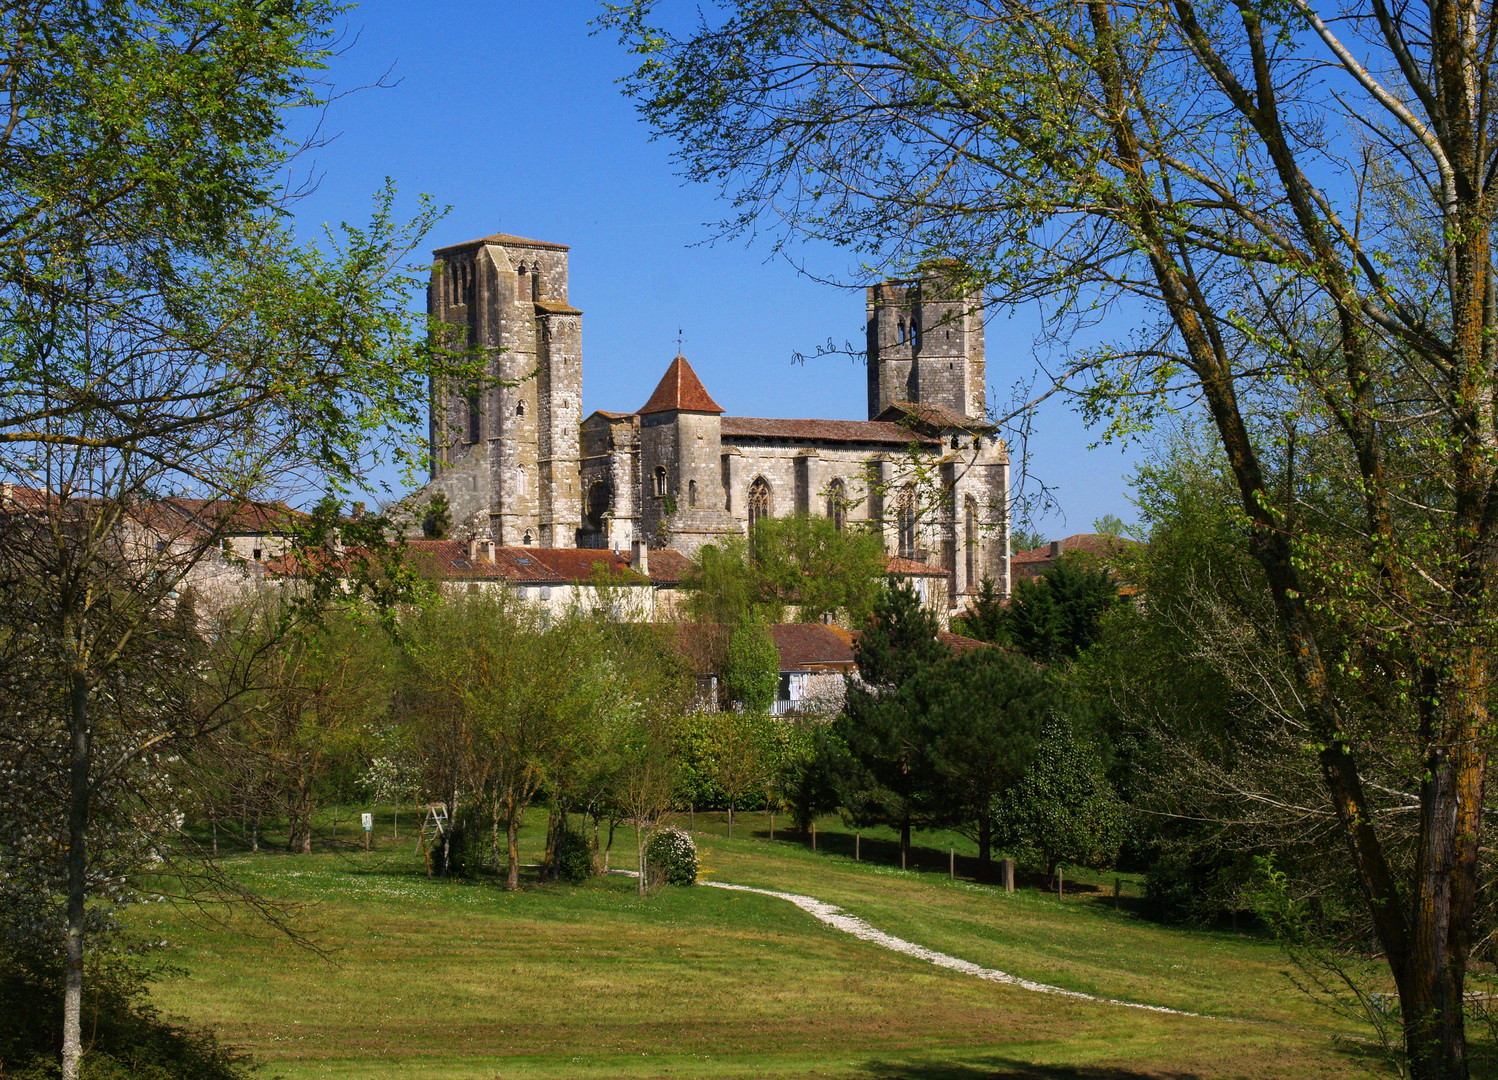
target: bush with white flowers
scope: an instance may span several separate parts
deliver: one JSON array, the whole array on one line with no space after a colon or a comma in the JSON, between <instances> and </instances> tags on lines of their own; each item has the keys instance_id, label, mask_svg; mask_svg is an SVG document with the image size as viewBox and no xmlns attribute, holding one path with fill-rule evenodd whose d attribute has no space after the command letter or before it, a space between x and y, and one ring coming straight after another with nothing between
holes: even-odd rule
<instances>
[{"instance_id":1,"label":"bush with white flowers","mask_svg":"<svg viewBox=\"0 0 1498 1080\"><path fill-rule=\"evenodd\" d=\"M646 845L647 874L652 885L662 883L671 885L688 886L695 884L698 870L698 859L695 843L687 832L679 828L668 826L656 830L648 839Z\"/></svg>"}]
</instances>

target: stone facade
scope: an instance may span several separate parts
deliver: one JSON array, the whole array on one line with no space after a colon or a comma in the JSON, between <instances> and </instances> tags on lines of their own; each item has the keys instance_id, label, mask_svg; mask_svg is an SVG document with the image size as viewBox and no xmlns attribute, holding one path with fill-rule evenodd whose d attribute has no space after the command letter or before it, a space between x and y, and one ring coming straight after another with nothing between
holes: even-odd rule
<instances>
[{"instance_id":1,"label":"stone facade","mask_svg":"<svg viewBox=\"0 0 1498 1080\"><path fill-rule=\"evenodd\" d=\"M433 385L430 415L432 490L440 488L448 497L455 523L467 532L485 535L502 545L572 546L582 515L577 461L582 385L581 313L568 304L568 247L558 244L499 235L436 250L436 263L428 289L428 311L440 328L450 328L445 347L475 350L484 360L484 376L468 386Z\"/></svg>"},{"instance_id":2,"label":"stone facade","mask_svg":"<svg viewBox=\"0 0 1498 1080\"><path fill-rule=\"evenodd\" d=\"M580 313L567 304L567 246L505 235L439 249L428 297L429 311L459 345L481 350L489 375L480 386L433 386L431 428L432 482L407 505L414 514L438 488L447 494L458 534L509 546L629 549L634 541L689 554L726 536L746 533L755 518L800 513L835 517L841 526L878 530L890 555L933 565L945 573L947 606L962 609L984 576L1009 589L1007 450L985 419L986 375L981 302L950 285L950 269L938 264L914 281L886 281L867 290L869 420L771 419L725 415L682 356L675 357L650 400L635 412L598 411L581 418Z\"/></svg>"}]
</instances>

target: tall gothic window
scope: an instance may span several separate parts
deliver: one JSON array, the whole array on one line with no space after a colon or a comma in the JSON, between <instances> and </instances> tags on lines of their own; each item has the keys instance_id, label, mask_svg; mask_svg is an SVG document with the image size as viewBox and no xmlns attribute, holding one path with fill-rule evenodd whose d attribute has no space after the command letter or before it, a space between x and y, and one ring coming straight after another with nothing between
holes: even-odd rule
<instances>
[{"instance_id":1,"label":"tall gothic window","mask_svg":"<svg viewBox=\"0 0 1498 1080\"><path fill-rule=\"evenodd\" d=\"M664 497L667 493L667 471L664 466L657 466L654 471L654 477L655 495L658 497Z\"/></svg>"},{"instance_id":2,"label":"tall gothic window","mask_svg":"<svg viewBox=\"0 0 1498 1080\"><path fill-rule=\"evenodd\" d=\"M467 443L476 443L480 441L481 429L480 396L476 390L472 390L466 399L467 411Z\"/></svg>"},{"instance_id":3,"label":"tall gothic window","mask_svg":"<svg viewBox=\"0 0 1498 1080\"><path fill-rule=\"evenodd\" d=\"M915 558L917 547L917 511L914 485L907 485L901 493L897 505L898 553L901 558Z\"/></svg>"},{"instance_id":4,"label":"tall gothic window","mask_svg":"<svg viewBox=\"0 0 1498 1080\"><path fill-rule=\"evenodd\" d=\"M847 504L846 488L843 481L839 478L833 480L828 486L827 516L832 520L837 531L842 532L845 524Z\"/></svg>"},{"instance_id":5,"label":"tall gothic window","mask_svg":"<svg viewBox=\"0 0 1498 1080\"><path fill-rule=\"evenodd\" d=\"M753 481L749 488L747 501L749 520L749 528L751 536L758 521L769 517L771 512L771 493L769 484L761 475Z\"/></svg>"},{"instance_id":6,"label":"tall gothic window","mask_svg":"<svg viewBox=\"0 0 1498 1080\"><path fill-rule=\"evenodd\" d=\"M695 480L690 480L688 486L688 507L696 507L697 503L697 484Z\"/></svg>"},{"instance_id":7,"label":"tall gothic window","mask_svg":"<svg viewBox=\"0 0 1498 1080\"><path fill-rule=\"evenodd\" d=\"M965 543L965 575L968 591L975 591L978 559L977 508L975 499L971 496L966 496L965 503L964 539Z\"/></svg>"}]
</instances>

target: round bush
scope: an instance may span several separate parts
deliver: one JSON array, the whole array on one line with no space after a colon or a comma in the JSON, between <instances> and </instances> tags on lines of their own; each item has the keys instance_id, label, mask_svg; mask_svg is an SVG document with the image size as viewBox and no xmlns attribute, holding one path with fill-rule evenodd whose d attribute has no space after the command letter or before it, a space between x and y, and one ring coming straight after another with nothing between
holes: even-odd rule
<instances>
[{"instance_id":1,"label":"round bush","mask_svg":"<svg viewBox=\"0 0 1498 1080\"><path fill-rule=\"evenodd\" d=\"M657 830L647 839L646 848L647 870L651 884L663 883L672 885L687 886L695 884L698 870L698 861L695 843L687 832L678 828L669 826Z\"/></svg>"},{"instance_id":2,"label":"round bush","mask_svg":"<svg viewBox=\"0 0 1498 1080\"><path fill-rule=\"evenodd\" d=\"M554 856L554 874L559 881L576 884L585 881L593 871L593 861L589 843L584 833L575 827L568 827L558 834Z\"/></svg>"}]
</instances>

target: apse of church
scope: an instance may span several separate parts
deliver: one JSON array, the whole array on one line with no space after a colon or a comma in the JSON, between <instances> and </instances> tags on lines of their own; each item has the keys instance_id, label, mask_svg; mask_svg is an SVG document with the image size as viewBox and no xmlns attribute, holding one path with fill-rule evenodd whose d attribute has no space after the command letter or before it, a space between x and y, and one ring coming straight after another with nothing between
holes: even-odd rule
<instances>
[{"instance_id":1,"label":"apse of church","mask_svg":"<svg viewBox=\"0 0 1498 1080\"><path fill-rule=\"evenodd\" d=\"M635 540L689 554L728 535L745 534L758 517L802 513L832 517L841 527L878 529L890 554L946 570L952 607L962 607L985 575L1008 590L1008 453L985 419L986 381L981 303L951 286L941 263L914 281L887 281L867 289L869 419L860 421L727 416L682 355L671 360L650 399L634 411L597 411L582 419L581 313L568 304L566 245L497 236L437 250L428 310L455 337L484 352L489 375L482 386L433 386L431 415L432 480L416 500L445 491L458 532L502 545L630 549Z\"/></svg>"}]
</instances>

